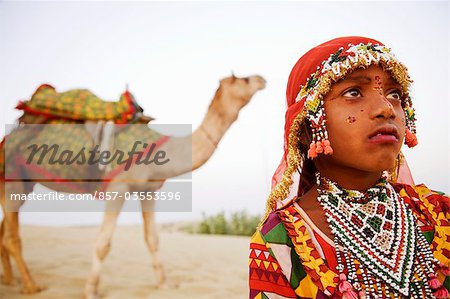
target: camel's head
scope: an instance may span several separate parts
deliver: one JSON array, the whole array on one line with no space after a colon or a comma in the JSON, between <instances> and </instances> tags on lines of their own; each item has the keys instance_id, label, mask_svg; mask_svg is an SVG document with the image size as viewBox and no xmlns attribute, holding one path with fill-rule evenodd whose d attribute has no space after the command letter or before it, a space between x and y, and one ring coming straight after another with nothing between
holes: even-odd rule
<instances>
[{"instance_id":1,"label":"camel's head","mask_svg":"<svg viewBox=\"0 0 450 299\"><path fill-rule=\"evenodd\" d=\"M233 74L232 76L225 78L220 81L220 86L218 90L218 94L229 105L236 106L237 109L240 109L246 105L251 99L254 94L261 89L265 88L266 82L264 78L258 75L246 77L241 78L237 77Z\"/></svg>"}]
</instances>

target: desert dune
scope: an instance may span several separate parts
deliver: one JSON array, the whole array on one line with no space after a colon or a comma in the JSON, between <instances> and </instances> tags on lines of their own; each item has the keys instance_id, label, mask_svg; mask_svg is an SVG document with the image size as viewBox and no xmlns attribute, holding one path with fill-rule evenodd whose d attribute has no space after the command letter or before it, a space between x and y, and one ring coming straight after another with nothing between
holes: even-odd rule
<instances>
[{"instance_id":1,"label":"desert dune","mask_svg":"<svg viewBox=\"0 0 450 299\"><path fill-rule=\"evenodd\" d=\"M156 299L184 298L188 299L243 298L247 296L248 251L249 237L188 234L166 226L160 234L160 254L165 266L169 281L175 286L165 290L156 289L151 263L151 257L143 240L143 227L136 225L130 226L119 226L114 236L111 252L105 261L100 286L101 299L131 299L135 298ZM31 295L20 295L18 271L15 269L16 286L0 286L0 299L82 299L85 281L90 269L93 246L98 227L50 227L25 225L21 227L24 255L38 283L47 287L43 292Z\"/></svg>"}]
</instances>

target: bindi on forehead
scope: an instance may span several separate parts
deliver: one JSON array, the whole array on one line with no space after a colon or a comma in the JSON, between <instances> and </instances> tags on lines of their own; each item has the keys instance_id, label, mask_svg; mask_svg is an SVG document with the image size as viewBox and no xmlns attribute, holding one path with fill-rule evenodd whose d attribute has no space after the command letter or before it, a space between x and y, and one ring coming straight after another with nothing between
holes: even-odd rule
<instances>
[{"instance_id":1,"label":"bindi on forehead","mask_svg":"<svg viewBox=\"0 0 450 299\"><path fill-rule=\"evenodd\" d=\"M381 76L375 76L374 79L375 83L375 87L374 85L373 90L374 90L378 91L380 95L383 95L383 86L382 81L380 77Z\"/></svg>"},{"instance_id":2,"label":"bindi on forehead","mask_svg":"<svg viewBox=\"0 0 450 299\"><path fill-rule=\"evenodd\" d=\"M375 85L373 88L375 90L377 90L382 97L383 101L388 105L389 109L394 110L394 109L391 103L387 99L384 95L383 86L383 84L380 76L376 76L374 77Z\"/></svg>"}]
</instances>

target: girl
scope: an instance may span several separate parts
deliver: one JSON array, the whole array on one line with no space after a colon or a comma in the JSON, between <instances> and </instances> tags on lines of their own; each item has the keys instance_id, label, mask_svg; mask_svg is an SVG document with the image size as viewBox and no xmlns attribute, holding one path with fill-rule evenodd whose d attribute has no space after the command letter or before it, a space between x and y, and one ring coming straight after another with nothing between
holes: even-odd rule
<instances>
[{"instance_id":1,"label":"girl","mask_svg":"<svg viewBox=\"0 0 450 299\"><path fill-rule=\"evenodd\" d=\"M411 81L406 67L398 61L388 48L378 41L362 37L343 37L326 42L314 48L301 57L292 70L288 82L284 156L274 175L266 213L250 244L249 276L250 298L448 298L450 263L449 198L422 185L414 185L406 162L400 150L403 142L410 147L416 146L414 109L409 94Z\"/></svg>"}]
</instances>

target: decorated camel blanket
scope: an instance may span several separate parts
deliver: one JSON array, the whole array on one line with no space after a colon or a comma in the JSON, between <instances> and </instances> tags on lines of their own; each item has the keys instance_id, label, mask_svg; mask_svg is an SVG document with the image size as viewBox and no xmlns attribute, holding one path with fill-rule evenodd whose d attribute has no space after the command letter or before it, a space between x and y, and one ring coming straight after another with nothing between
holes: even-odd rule
<instances>
[{"instance_id":1,"label":"decorated camel blanket","mask_svg":"<svg viewBox=\"0 0 450 299\"><path fill-rule=\"evenodd\" d=\"M44 124L19 126L6 136L0 145L1 149L0 160L0 180L13 180L24 179L40 181L40 179L56 181L69 186L73 192L90 192L106 188L108 182L121 172L128 170L131 165L123 161L130 157L117 155L112 157L113 153L117 152L128 153L132 151L147 154L152 148L153 143L153 151L169 138L150 128L146 124L136 124L133 116L138 106L129 92L125 92L118 102L103 101L88 90L84 89L71 90L63 93L57 93L54 88L48 85L41 85L29 101L19 103L18 109L24 110L24 114L43 115L47 116ZM88 131L83 121L108 120L112 121L110 125L114 127L111 142L106 150L111 152L111 157L105 160L107 167L101 168L98 163L91 163L99 160L100 151L99 146ZM88 184L82 184L78 182L91 182ZM90 154L94 149L98 152ZM76 163L83 160L85 163Z\"/></svg>"},{"instance_id":2,"label":"decorated camel blanket","mask_svg":"<svg viewBox=\"0 0 450 299\"><path fill-rule=\"evenodd\" d=\"M106 101L98 97L90 91L86 89L74 89L64 92L57 92L53 86L46 84L42 84L37 89L29 100L19 102L16 108L30 114L59 118L75 120L110 120L116 123L126 123L133 119L136 113L140 109L131 93L127 91L123 93L118 101Z\"/></svg>"}]
</instances>

